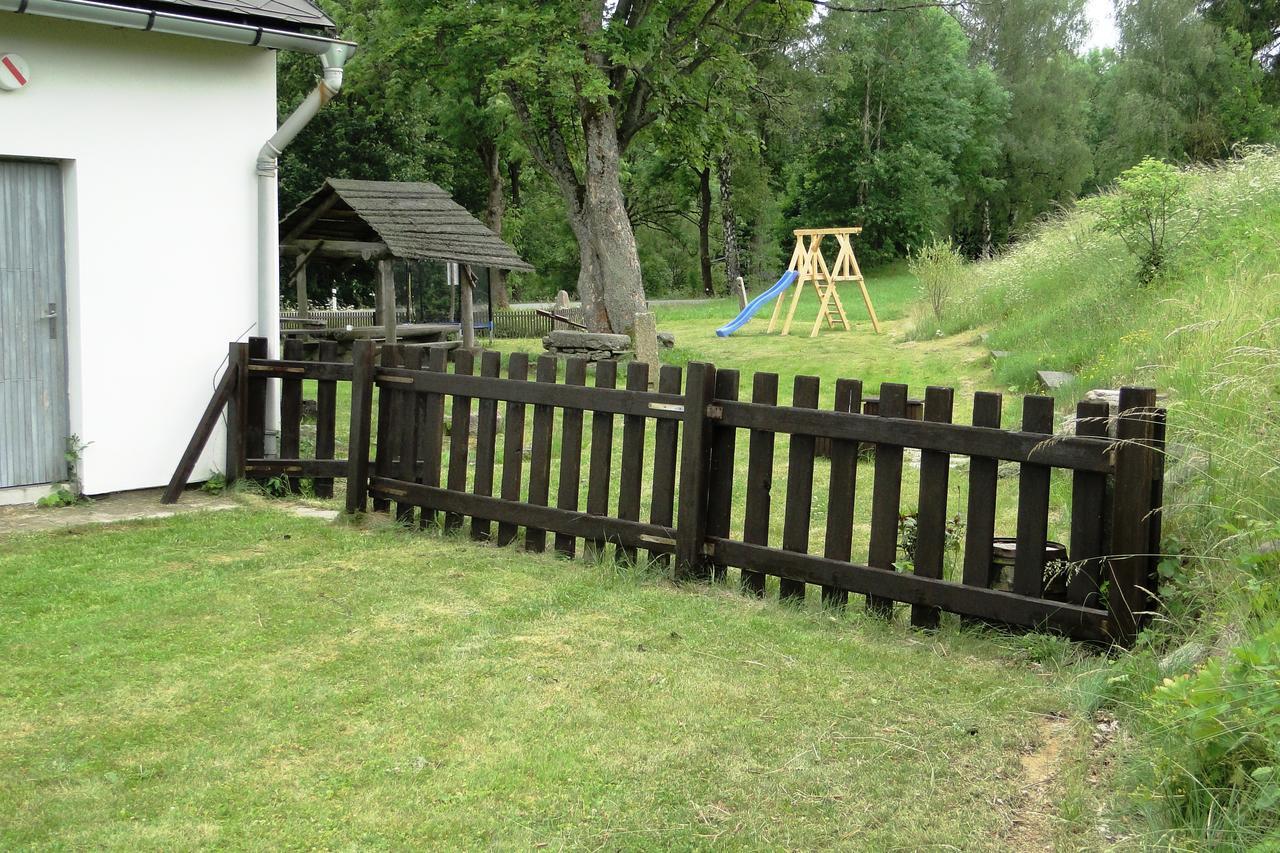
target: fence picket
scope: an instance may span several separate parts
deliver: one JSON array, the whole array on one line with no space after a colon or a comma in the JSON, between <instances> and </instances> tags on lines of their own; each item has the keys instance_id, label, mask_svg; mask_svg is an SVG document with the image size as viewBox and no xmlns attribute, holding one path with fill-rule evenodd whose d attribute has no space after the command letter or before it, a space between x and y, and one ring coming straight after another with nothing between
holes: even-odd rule
<instances>
[{"instance_id":1,"label":"fence picket","mask_svg":"<svg viewBox=\"0 0 1280 853\"><path fill-rule=\"evenodd\" d=\"M285 378L281 384L279 457L283 459L296 459L300 457L300 448L302 397L302 380L298 378ZM305 348L300 340L290 339L284 342L283 351L283 359L301 361L305 356ZM295 494L301 490L301 477L291 476L287 480L290 493Z\"/></svg>"},{"instance_id":2,"label":"fence picket","mask_svg":"<svg viewBox=\"0 0 1280 853\"><path fill-rule=\"evenodd\" d=\"M868 553L868 562L871 567L893 572L897 557L897 544L900 513L903 449L900 445L877 444L875 449L871 525ZM889 418L904 418L906 414L908 388L905 384L883 383L880 387L878 416ZM893 599L868 594L867 605L869 612L886 617L892 615Z\"/></svg>"},{"instance_id":3,"label":"fence picket","mask_svg":"<svg viewBox=\"0 0 1280 853\"><path fill-rule=\"evenodd\" d=\"M592 515L608 516L611 476L614 417L612 413L596 411L592 414L590 461L588 478L587 512ZM613 361L596 362L596 388L615 389L617 378L617 363ZM602 553L605 543L603 539L584 540L584 552L595 558Z\"/></svg>"},{"instance_id":4,"label":"fence picket","mask_svg":"<svg viewBox=\"0 0 1280 853\"><path fill-rule=\"evenodd\" d=\"M246 454L248 458L265 458L265 434L268 383L269 379L257 375L250 370L248 378L246 444ZM249 356L251 360L264 359L268 358L268 344L266 338L251 336L248 340L249 346Z\"/></svg>"},{"instance_id":5,"label":"fence picket","mask_svg":"<svg viewBox=\"0 0 1280 853\"><path fill-rule=\"evenodd\" d=\"M812 435L794 434L790 438L782 546L785 550L808 554L811 522L813 478L815 462L815 439ZM820 392L819 377L800 375L794 378L792 406L796 408L817 408ZM782 577L779 588L781 599L803 600L806 593L806 583Z\"/></svg>"},{"instance_id":6,"label":"fence picket","mask_svg":"<svg viewBox=\"0 0 1280 853\"><path fill-rule=\"evenodd\" d=\"M771 500L776 432L762 429L752 429L749 438L749 453L744 520L744 543L767 546L769 538ZM756 372L753 378L752 403L771 406L777 405L778 378L777 374ZM744 570L741 574L743 587L757 596L763 596L765 589L765 576L762 572Z\"/></svg>"},{"instance_id":7,"label":"fence picket","mask_svg":"<svg viewBox=\"0 0 1280 853\"><path fill-rule=\"evenodd\" d=\"M1127 645L1132 643L1148 607L1148 593L1151 540L1153 449L1156 392L1149 388L1122 387L1120 391L1119 410L1116 432L1116 467L1114 485L1111 555L1106 562L1106 577L1109 582L1108 607L1113 622L1112 635L1117 642Z\"/></svg>"},{"instance_id":8,"label":"fence picket","mask_svg":"<svg viewBox=\"0 0 1280 853\"><path fill-rule=\"evenodd\" d=\"M225 477L229 485L245 477L245 461L248 455L247 448L248 418L248 365L250 357L250 344L243 342L232 342L229 348L227 372L234 372L236 376L227 411L227 427Z\"/></svg>"},{"instance_id":9,"label":"fence picket","mask_svg":"<svg viewBox=\"0 0 1280 853\"><path fill-rule=\"evenodd\" d=\"M518 501L520 496L524 453L526 404L508 401L505 414L503 465L500 494L504 500ZM527 382L529 364L527 354L518 352L510 355L508 365L508 379ZM502 546L510 544L518 535L518 526L510 522L499 522L497 543Z\"/></svg>"},{"instance_id":10,"label":"fence picket","mask_svg":"<svg viewBox=\"0 0 1280 853\"><path fill-rule=\"evenodd\" d=\"M580 496L583 428L583 411L579 409L564 409L562 417L560 465L556 506L561 509L577 510ZM565 363L565 385L585 386L587 361L581 358L568 358ZM576 548L576 537L558 532L554 540L554 549L562 556L573 558Z\"/></svg>"},{"instance_id":11,"label":"fence picket","mask_svg":"<svg viewBox=\"0 0 1280 853\"><path fill-rule=\"evenodd\" d=\"M950 455L944 452L927 450L921 452L919 495L916 523L916 537L914 561L914 573L923 577L942 578L946 544L948 483L949 479ZM952 388L931 386L926 389L924 408L924 420L948 424L952 421L954 393ZM935 629L939 623L939 610L935 607L911 605L911 624L916 628Z\"/></svg>"},{"instance_id":12,"label":"fence picket","mask_svg":"<svg viewBox=\"0 0 1280 853\"><path fill-rule=\"evenodd\" d=\"M824 557L848 562L852 556L852 547L858 455L858 441L835 439L829 443L827 450L830 462L829 496L824 541ZM836 384L834 409L838 412L860 412L862 405L862 384L860 380L839 379ZM827 605L841 608L847 604L848 592L830 585L822 587L822 599Z\"/></svg>"},{"instance_id":13,"label":"fence picket","mask_svg":"<svg viewBox=\"0 0 1280 853\"><path fill-rule=\"evenodd\" d=\"M553 418L555 409L550 405L535 405L532 432L528 503L534 506L548 506L549 495ZM558 367L557 359L549 354L538 357L536 375L537 381L541 383L556 383ZM526 527L525 549L534 552L544 552L546 545L546 530Z\"/></svg>"},{"instance_id":14,"label":"fence picket","mask_svg":"<svg viewBox=\"0 0 1280 853\"><path fill-rule=\"evenodd\" d=\"M964 558L962 578L965 585L990 588L992 584L993 546L997 503L998 461L993 458L975 456L970 459ZM972 426L998 428L1001 422L1002 396L997 393L980 391L974 395Z\"/></svg>"},{"instance_id":15,"label":"fence picket","mask_svg":"<svg viewBox=\"0 0 1280 853\"><path fill-rule=\"evenodd\" d=\"M708 488L707 535L727 538L730 534L733 489L735 474L737 428L729 426L715 425L712 431ZM740 377L738 370L719 370L716 375L715 396L717 400L738 400ZM713 565L713 578L721 580L728 574L724 565Z\"/></svg>"},{"instance_id":16,"label":"fence picket","mask_svg":"<svg viewBox=\"0 0 1280 853\"><path fill-rule=\"evenodd\" d=\"M447 488L452 491L463 492L467 491L467 479L469 464L470 429L472 402L471 397L454 394L452 398L452 406L450 426L449 461ZM460 349L454 352L454 373L460 375L471 375L474 371L474 355L470 350ZM460 529L463 523L463 515L456 513L445 513L445 529L451 531Z\"/></svg>"},{"instance_id":17,"label":"fence picket","mask_svg":"<svg viewBox=\"0 0 1280 853\"><path fill-rule=\"evenodd\" d=\"M623 419L618 510L618 518L635 522L640 519L646 419L643 415L625 415ZM632 361L627 364L626 390L643 392L648 390L649 376L649 365L641 361ZM634 564L637 554L635 546L619 545L618 557Z\"/></svg>"},{"instance_id":18,"label":"fence picket","mask_svg":"<svg viewBox=\"0 0 1280 853\"><path fill-rule=\"evenodd\" d=\"M399 390L394 392L391 407L393 421L392 430L395 434L396 461L394 470L397 479L412 482L416 480L417 472L418 446L417 433L418 419L416 415L418 395L411 390ZM402 366L408 369L420 369L422 365L422 350L415 348L403 348L397 353ZM401 500L396 502L396 519L401 523L411 525L414 521L415 505L407 501Z\"/></svg>"},{"instance_id":19,"label":"fence picket","mask_svg":"<svg viewBox=\"0 0 1280 853\"><path fill-rule=\"evenodd\" d=\"M419 395L418 411L420 416L418 427L418 439L420 455L423 461L421 479L423 485L439 487L442 477L445 399L442 393L428 393ZM428 350L426 369L436 373L446 373L448 368L448 353L441 349ZM437 524L439 519L436 508L424 505L421 509L420 524L423 528Z\"/></svg>"},{"instance_id":20,"label":"fence picket","mask_svg":"<svg viewBox=\"0 0 1280 853\"><path fill-rule=\"evenodd\" d=\"M498 405L496 400L491 398L480 398L477 405L476 457L473 493L490 497L493 492L496 446ZM497 351L487 350L481 355L481 376L497 378L501 369L501 356ZM489 540L492 534L492 521L480 516L473 516L471 522L471 535L474 540Z\"/></svg>"},{"instance_id":21,"label":"fence picket","mask_svg":"<svg viewBox=\"0 0 1280 853\"><path fill-rule=\"evenodd\" d=\"M1076 569L1068 583L1068 600L1078 604L1100 605L1099 588L1101 576L1101 563L1099 558L1104 554L1104 518L1107 482L1106 476L1097 472L1075 471L1073 475L1071 504L1070 557ZM1109 408L1105 402L1082 401L1077 405L1075 434L1106 437Z\"/></svg>"},{"instance_id":22,"label":"fence picket","mask_svg":"<svg viewBox=\"0 0 1280 853\"><path fill-rule=\"evenodd\" d=\"M384 385L378 387L376 446L374 460L374 475L378 477L389 477L393 470L393 458L398 448L394 445L398 436L394 435L392 411L396 394ZM385 344L380 349L379 365L384 368L401 366L398 345ZM372 504L374 512L390 512L390 500L375 495Z\"/></svg>"},{"instance_id":23,"label":"fence picket","mask_svg":"<svg viewBox=\"0 0 1280 853\"><path fill-rule=\"evenodd\" d=\"M650 509L650 520L652 524L670 527L674 524L674 503L677 466L679 421L672 419L659 419L655 426L653 470L653 484ZM683 369L673 365L664 365L660 369L658 387L659 393L672 394L681 394ZM668 555L664 552L650 551L651 560L666 560Z\"/></svg>"},{"instance_id":24,"label":"fence picket","mask_svg":"<svg viewBox=\"0 0 1280 853\"><path fill-rule=\"evenodd\" d=\"M691 362L688 366L688 379L685 390L683 439L682 444L675 568L677 577L706 577L709 573L704 548L706 533L706 492L710 446L710 430L706 408L714 398L716 368L712 365L701 362Z\"/></svg>"},{"instance_id":25,"label":"fence picket","mask_svg":"<svg viewBox=\"0 0 1280 853\"><path fill-rule=\"evenodd\" d=\"M1014 593L1041 598L1044 592L1045 548L1047 533L1051 468L1028 462L1021 465L1019 477L1017 528L1017 542L1013 581ZM1054 413L1052 397L1029 395L1023 398L1022 432L1052 434Z\"/></svg>"},{"instance_id":26,"label":"fence picket","mask_svg":"<svg viewBox=\"0 0 1280 853\"><path fill-rule=\"evenodd\" d=\"M317 380L316 455L317 460L331 460L335 458L336 442L337 382L332 379ZM323 363L333 363L338 361L338 347L336 341L328 340L320 342L318 349L318 360ZM315 477L313 481L313 489L317 498L332 498L334 493L334 477Z\"/></svg>"},{"instance_id":27,"label":"fence picket","mask_svg":"<svg viewBox=\"0 0 1280 853\"><path fill-rule=\"evenodd\" d=\"M367 506L372 400L376 356L374 345L368 341L358 341L353 345L352 358L353 362L346 497L346 509L347 513L364 512Z\"/></svg>"}]
</instances>

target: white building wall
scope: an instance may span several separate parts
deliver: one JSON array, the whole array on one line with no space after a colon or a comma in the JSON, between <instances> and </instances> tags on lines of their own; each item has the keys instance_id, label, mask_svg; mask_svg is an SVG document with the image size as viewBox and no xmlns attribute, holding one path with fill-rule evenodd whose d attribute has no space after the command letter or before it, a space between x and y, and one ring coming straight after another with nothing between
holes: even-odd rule
<instances>
[{"instance_id":1,"label":"white building wall","mask_svg":"<svg viewBox=\"0 0 1280 853\"><path fill-rule=\"evenodd\" d=\"M275 59L273 51L0 12L0 52L19 52L30 64L30 85L18 92L0 93L0 157L34 157L62 161L66 204L68 355L71 428L86 444L81 467L85 491L90 494L161 485L168 480L209 398L230 342L252 331L256 320L256 154L275 128ZM222 468L224 438L220 429L195 470L196 480Z\"/></svg>"}]
</instances>

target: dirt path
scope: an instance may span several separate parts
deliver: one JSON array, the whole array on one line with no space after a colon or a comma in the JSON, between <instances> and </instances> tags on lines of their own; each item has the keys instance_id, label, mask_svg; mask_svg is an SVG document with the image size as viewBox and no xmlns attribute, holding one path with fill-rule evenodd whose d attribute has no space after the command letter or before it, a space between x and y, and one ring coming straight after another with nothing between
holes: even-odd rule
<instances>
[{"instance_id":1,"label":"dirt path","mask_svg":"<svg viewBox=\"0 0 1280 853\"><path fill-rule=\"evenodd\" d=\"M186 491L178 504L165 506L159 500L163 490L157 488L109 494L74 506L54 508L39 508L31 505L0 507L0 536L43 531L70 527L86 524L105 523L150 518L163 518L195 511L234 509L239 505L234 500L218 495L211 495L195 490Z\"/></svg>"}]
</instances>

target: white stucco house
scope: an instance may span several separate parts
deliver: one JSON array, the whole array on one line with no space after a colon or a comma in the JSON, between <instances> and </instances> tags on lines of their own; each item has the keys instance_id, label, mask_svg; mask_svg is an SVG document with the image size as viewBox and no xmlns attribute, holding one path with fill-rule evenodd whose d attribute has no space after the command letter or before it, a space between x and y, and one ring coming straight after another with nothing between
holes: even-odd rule
<instances>
[{"instance_id":1,"label":"white stucco house","mask_svg":"<svg viewBox=\"0 0 1280 853\"><path fill-rule=\"evenodd\" d=\"M331 20L305 0L0 0L0 503L28 502L66 475L65 445L73 434L84 447L78 467L83 490L89 495L165 484L208 398L229 341L255 334L279 340L276 155L341 86L342 68L355 46L333 38ZM276 123L276 50L315 54L319 86L278 130ZM223 436L217 434L197 466L195 480L221 468Z\"/></svg>"}]
</instances>

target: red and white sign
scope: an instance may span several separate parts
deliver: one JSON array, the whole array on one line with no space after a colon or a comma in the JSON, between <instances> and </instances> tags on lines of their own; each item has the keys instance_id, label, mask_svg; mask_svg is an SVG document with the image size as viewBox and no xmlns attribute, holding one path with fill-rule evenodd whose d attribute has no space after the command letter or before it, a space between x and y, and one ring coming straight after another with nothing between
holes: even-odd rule
<instances>
[{"instance_id":1,"label":"red and white sign","mask_svg":"<svg viewBox=\"0 0 1280 853\"><path fill-rule=\"evenodd\" d=\"M0 54L0 90L11 91L20 89L26 86L30 80L29 65L23 58L16 54Z\"/></svg>"}]
</instances>

